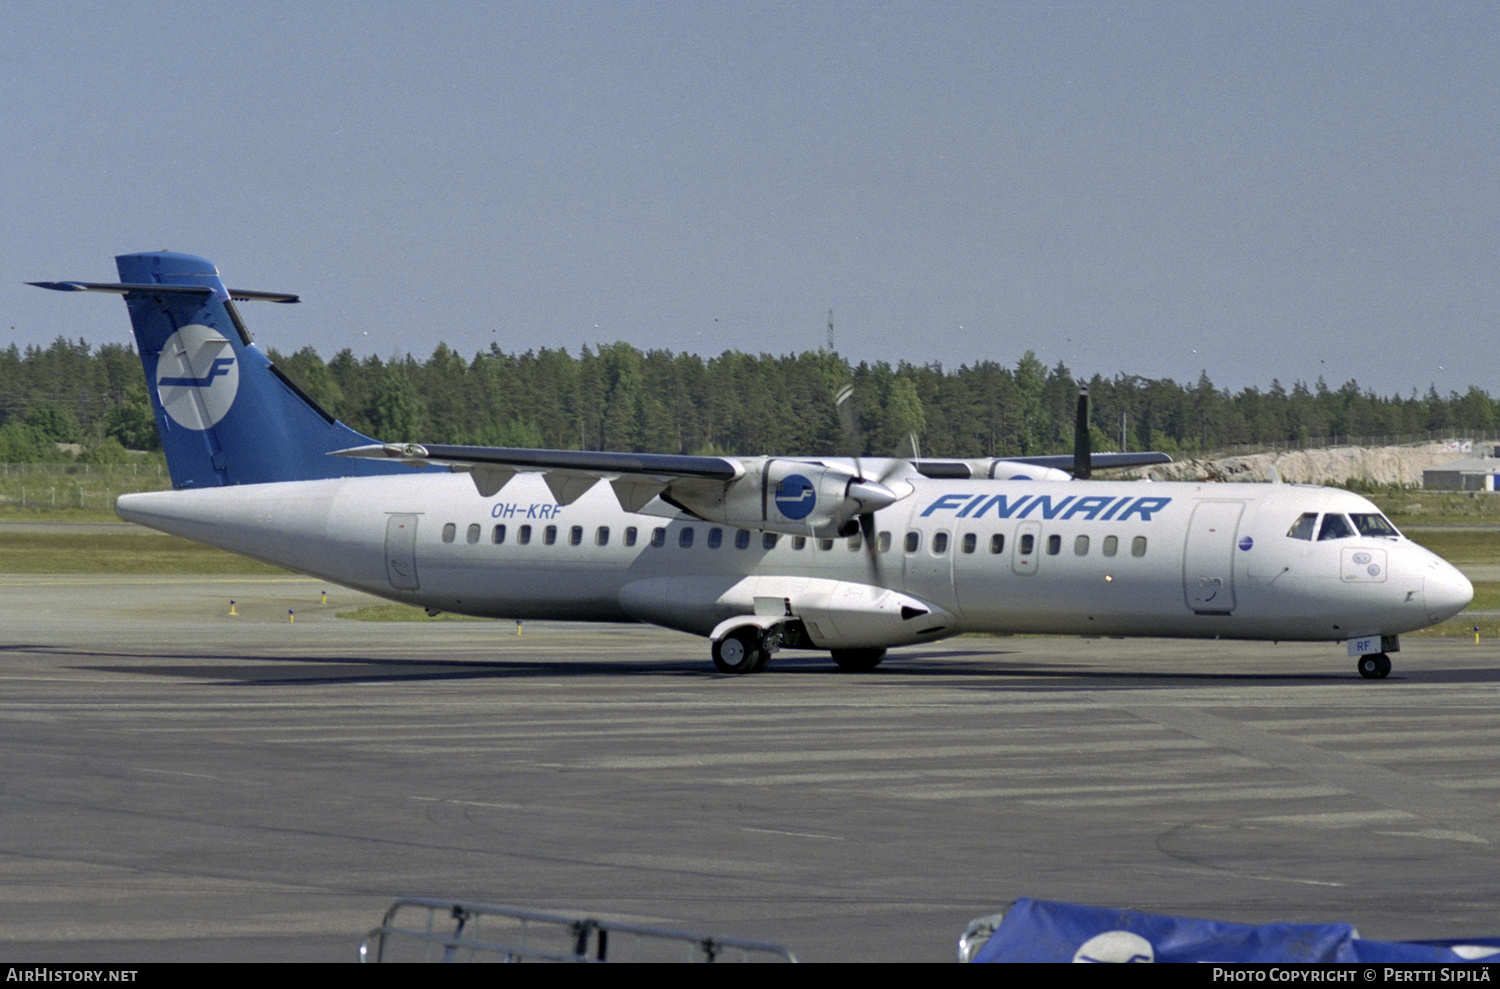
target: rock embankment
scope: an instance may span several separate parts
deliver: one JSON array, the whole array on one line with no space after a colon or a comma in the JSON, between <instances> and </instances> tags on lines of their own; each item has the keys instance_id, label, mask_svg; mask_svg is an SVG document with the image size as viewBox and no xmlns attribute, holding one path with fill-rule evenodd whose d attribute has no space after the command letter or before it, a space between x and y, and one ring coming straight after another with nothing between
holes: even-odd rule
<instances>
[{"instance_id":1,"label":"rock embankment","mask_svg":"<svg viewBox=\"0 0 1500 989\"><path fill-rule=\"evenodd\" d=\"M1345 447L1260 454L1216 460L1189 459L1132 472L1132 476L1168 481L1205 480L1239 482L1268 482L1274 480L1272 466L1283 482L1344 485L1352 481L1381 485L1421 487L1423 471L1466 456L1435 442L1427 445L1374 448Z\"/></svg>"}]
</instances>

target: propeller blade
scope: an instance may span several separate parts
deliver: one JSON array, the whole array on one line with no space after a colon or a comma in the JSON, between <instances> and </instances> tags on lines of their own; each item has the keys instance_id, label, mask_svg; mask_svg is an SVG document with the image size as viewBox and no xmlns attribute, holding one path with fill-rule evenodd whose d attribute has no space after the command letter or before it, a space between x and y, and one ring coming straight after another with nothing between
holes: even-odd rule
<instances>
[{"instance_id":1,"label":"propeller blade","mask_svg":"<svg viewBox=\"0 0 1500 989\"><path fill-rule=\"evenodd\" d=\"M1075 427L1074 462L1072 473L1075 479L1090 480L1092 463L1088 400L1088 390L1086 386L1079 389Z\"/></svg>"},{"instance_id":2,"label":"propeller blade","mask_svg":"<svg viewBox=\"0 0 1500 989\"><path fill-rule=\"evenodd\" d=\"M919 440L915 432L909 432L902 439L895 452L895 456L898 460L915 462L920 459ZM886 477L895 472L896 467L894 465L886 471ZM882 476L881 480L886 479Z\"/></svg>"},{"instance_id":3,"label":"propeller blade","mask_svg":"<svg viewBox=\"0 0 1500 989\"><path fill-rule=\"evenodd\" d=\"M860 460L861 444L858 431L857 419L853 399L854 389L852 384L845 384L835 394L834 399L844 437L855 465L856 475L864 477Z\"/></svg>"},{"instance_id":4,"label":"propeller blade","mask_svg":"<svg viewBox=\"0 0 1500 989\"><path fill-rule=\"evenodd\" d=\"M867 513L859 516L859 521L865 550L871 573L871 582L877 586L884 586L881 575L877 542L877 530L873 513Z\"/></svg>"},{"instance_id":5,"label":"propeller blade","mask_svg":"<svg viewBox=\"0 0 1500 989\"><path fill-rule=\"evenodd\" d=\"M866 481L860 457L862 446L859 435L854 400L854 388L851 382L841 387L834 397L845 439L850 449L858 481L852 483L848 492L859 500L861 508L870 507L856 516L870 570L870 581L877 586L883 586L877 543L878 534L874 512L894 502L895 497L881 482L900 467L899 461L888 466L872 487Z\"/></svg>"}]
</instances>

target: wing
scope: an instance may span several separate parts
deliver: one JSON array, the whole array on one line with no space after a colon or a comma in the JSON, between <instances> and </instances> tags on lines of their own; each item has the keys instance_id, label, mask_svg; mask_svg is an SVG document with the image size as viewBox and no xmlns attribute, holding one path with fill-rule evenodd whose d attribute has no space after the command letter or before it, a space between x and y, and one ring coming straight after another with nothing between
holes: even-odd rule
<instances>
[{"instance_id":1,"label":"wing","mask_svg":"<svg viewBox=\"0 0 1500 989\"><path fill-rule=\"evenodd\" d=\"M1158 465L1173 462L1169 455L1159 452L1143 451L1134 453L1091 453L1091 462L1094 469L1103 469ZM1072 454L1048 456L1025 456L1004 458L1011 461L1044 467L1048 467L1066 470L1074 466L1076 457Z\"/></svg>"},{"instance_id":2,"label":"wing","mask_svg":"<svg viewBox=\"0 0 1500 989\"><path fill-rule=\"evenodd\" d=\"M602 480L610 484L622 510L640 513L654 498L705 521L756 529L823 538L851 535L859 530L858 518L894 503L914 490L900 475L916 473L909 465L879 475L883 481L868 480L852 464L783 458L735 458L411 444L376 444L335 451L338 456L394 459L414 466L437 465L469 473L482 497L493 497L519 472L539 472L559 504L570 504Z\"/></svg>"}]
</instances>

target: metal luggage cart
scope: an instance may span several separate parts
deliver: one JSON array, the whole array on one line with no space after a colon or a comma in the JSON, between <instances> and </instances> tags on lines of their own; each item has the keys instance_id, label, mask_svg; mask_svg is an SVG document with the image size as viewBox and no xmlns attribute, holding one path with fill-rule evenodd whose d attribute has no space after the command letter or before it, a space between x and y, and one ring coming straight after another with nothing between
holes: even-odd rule
<instances>
[{"instance_id":1,"label":"metal luggage cart","mask_svg":"<svg viewBox=\"0 0 1500 989\"><path fill-rule=\"evenodd\" d=\"M434 898L399 898L387 910L380 924L365 936L359 947L360 962L583 962L797 962L791 950L775 944L595 918L538 911L515 907L474 904Z\"/></svg>"}]
</instances>

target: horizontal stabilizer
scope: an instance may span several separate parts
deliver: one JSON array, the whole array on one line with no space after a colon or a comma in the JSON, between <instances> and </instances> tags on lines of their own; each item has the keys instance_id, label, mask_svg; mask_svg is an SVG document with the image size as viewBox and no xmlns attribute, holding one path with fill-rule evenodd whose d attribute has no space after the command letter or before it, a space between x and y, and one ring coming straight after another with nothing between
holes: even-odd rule
<instances>
[{"instance_id":1,"label":"horizontal stabilizer","mask_svg":"<svg viewBox=\"0 0 1500 989\"><path fill-rule=\"evenodd\" d=\"M213 287L206 285L175 285L140 283L91 283L66 281L62 282L29 282L28 285L58 291L89 291L124 295L132 293L151 294L168 294L211 295L215 291ZM226 293L233 301L265 301L281 303L300 303L300 297L294 294L244 290L227 288Z\"/></svg>"}]
</instances>

